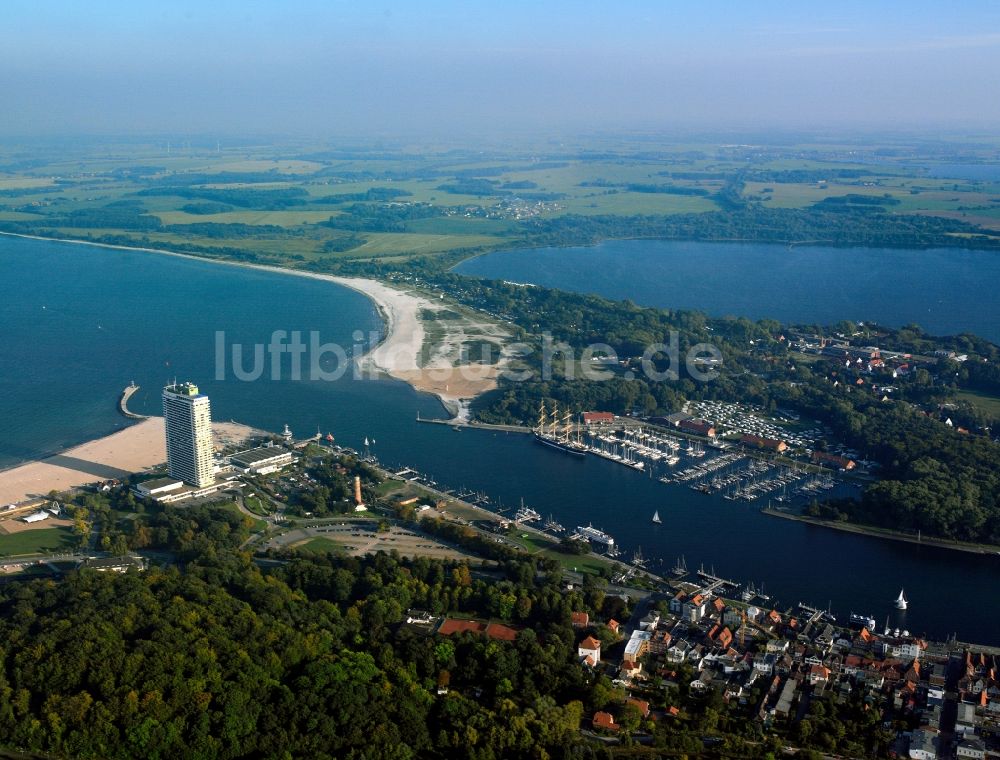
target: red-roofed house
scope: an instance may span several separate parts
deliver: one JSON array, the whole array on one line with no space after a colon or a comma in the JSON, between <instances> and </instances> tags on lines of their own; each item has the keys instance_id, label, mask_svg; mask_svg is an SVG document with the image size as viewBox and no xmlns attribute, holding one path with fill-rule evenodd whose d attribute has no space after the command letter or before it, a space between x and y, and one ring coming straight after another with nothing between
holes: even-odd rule
<instances>
[{"instance_id":1,"label":"red-roofed house","mask_svg":"<svg viewBox=\"0 0 1000 760\"><path fill-rule=\"evenodd\" d=\"M606 424L614 422L614 414L609 412L583 412L583 420L586 425L600 424Z\"/></svg>"},{"instance_id":2,"label":"red-roofed house","mask_svg":"<svg viewBox=\"0 0 1000 760\"><path fill-rule=\"evenodd\" d=\"M594 666L600 662L601 646L601 642L593 636L588 636L578 645L578 657L583 658L592 657Z\"/></svg>"},{"instance_id":3,"label":"red-roofed house","mask_svg":"<svg viewBox=\"0 0 1000 760\"><path fill-rule=\"evenodd\" d=\"M809 678L810 684L814 685L818 683L824 683L830 680L830 670L826 666L820 665L813 665L810 669Z\"/></svg>"},{"instance_id":4,"label":"red-roofed house","mask_svg":"<svg viewBox=\"0 0 1000 760\"><path fill-rule=\"evenodd\" d=\"M469 632L485 635L493 640L515 641L519 630L499 623L486 623L482 621L446 618L441 624L437 631L439 635L448 636L458 633Z\"/></svg>"},{"instance_id":5,"label":"red-roofed house","mask_svg":"<svg viewBox=\"0 0 1000 760\"><path fill-rule=\"evenodd\" d=\"M615 722L614 718L610 713L604 712L596 712L593 717L592 724L595 730L615 731L619 731L619 725Z\"/></svg>"},{"instance_id":6,"label":"red-roofed house","mask_svg":"<svg viewBox=\"0 0 1000 760\"><path fill-rule=\"evenodd\" d=\"M610 619L607 624L608 628L615 633L619 633L620 625L618 621L614 619Z\"/></svg>"},{"instance_id":7,"label":"red-roofed house","mask_svg":"<svg viewBox=\"0 0 1000 760\"><path fill-rule=\"evenodd\" d=\"M774 451L779 453L783 452L788 448L786 443L782 440L766 438L754 435L744 434L740 439L741 444L760 449Z\"/></svg>"},{"instance_id":8,"label":"red-roofed house","mask_svg":"<svg viewBox=\"0 0 1000 760\"><path fill-rule=\"evenodd\" d=\"M856 464L853 460L840 456L818 451L813 451L812 458L813 463L823 466L834 467L841 470L855 470Z\"/></svg>"},{"instance_id":9,"label":"red-roofed house","mask_svg":"<svg viewBox=\"0 0 1000 760\"><path fill-rule=\"evenodd\" d=\"M571 612L571 623L573 627L580 628L586 628L589 624L589 614L585 612Z\"/></svg>"},{"instance_id":10,"label":"red-roofed house","mask_svg":"<svg viewBox=\"0 0 1000 760\"><path fill-rule=\"evenodd\" d=\"M687 432L712 438L716 436L716 429L712 423L699 419L693 419L689 420L681 420L678 424L678 428Z\"/></svg>"}]
</instances>

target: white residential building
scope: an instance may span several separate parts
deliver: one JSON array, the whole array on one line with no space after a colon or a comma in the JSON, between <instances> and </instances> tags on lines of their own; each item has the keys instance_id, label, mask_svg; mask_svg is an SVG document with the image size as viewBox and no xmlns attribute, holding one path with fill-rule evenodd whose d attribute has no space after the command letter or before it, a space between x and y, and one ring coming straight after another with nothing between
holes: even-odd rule
<instances>
[{"instance_id":1,"label":"white residential building","mask_svg":"<svg viewBox=\"0 0 1000 760\"><path fill-rule=\"evenodd\" d=\"M601 653L601 641L592 636L588 636L578 645L578 657L585 661L591 665L596 665L600 663Z\"/></svg>"}]
</instances>

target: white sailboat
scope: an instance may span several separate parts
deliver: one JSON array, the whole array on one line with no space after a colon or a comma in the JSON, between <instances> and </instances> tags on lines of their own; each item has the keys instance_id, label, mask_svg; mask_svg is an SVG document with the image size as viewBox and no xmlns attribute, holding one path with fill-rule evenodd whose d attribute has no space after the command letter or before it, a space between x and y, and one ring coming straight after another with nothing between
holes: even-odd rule
<instances>
[{"instance_id":1,"label":"white sailboat","mask_svg":"<svg viewBox=\"0 0 1000 760\"><path fill-rule=\"evenodd\" d=\"M663 522L662 521L658 513L658 511L655 511L653 516L652 518L652 522L656 524L660 524Z\"/></svg>"},{"instance_id":2,"label":"white sailboat","mask_svg":"<svg viewBox=\"0 0 1000 760\"><path fill-rule=\"evenodd\" d=\"M901 590L899 596L895 601L895 605L897 609L902 610L906 610L908 607L908 601L905 597L903 588Z\"/></svg>"}]
</instances>

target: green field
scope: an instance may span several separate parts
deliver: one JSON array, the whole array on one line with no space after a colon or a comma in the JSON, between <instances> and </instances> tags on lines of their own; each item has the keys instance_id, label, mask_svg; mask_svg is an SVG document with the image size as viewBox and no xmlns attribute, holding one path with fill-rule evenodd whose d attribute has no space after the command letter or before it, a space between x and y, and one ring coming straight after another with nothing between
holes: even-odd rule
<instances>
[{"instance_id":1,"label":"green field","mask_svg":"<svg viewBox=\"0 0 1000 760\"><path fill-rule=\"evenodd\" d=\"M163 210L154 212L164 224L187 224L210 223L228 224L237 223L255 225L273 225L287 227L326 221L331 215L331 211L311 210L289 210L273 211L239 210L207 215L191 214L184 211Z\"/></svg>"},{"instance_id":2,"label":"green field","mask_svg":"<svg viewBox=\"0 0 1000 760\"><path fill-rule=\"evenodd\" d=\"M379 496L386 496L393 493L404 490L406 486L405 481L397 480L390 478L379 483L375 490Z\"/></svg>"},{"instance_id":3,"label":"green field","mask_svg":"<svg viewBox=\"0 0 1000 760\"><path fill-rule=\"evenodd\" d=\"M344 554L344 547L340 544L325 537L314 537L305 542L294 547L298 551L304 551L324 554L327 553Z\"/></svg>"},{"instance_id":4,"label":"green field","mask_svg":"<svg viewBox=\"0 0 1000 760\"><path fill-rule=\"evenodd\" d=\"M72 549L75 544L72 528L63 526L28 530L0 536L0 556L16 556Z\"/></svg>"},{"instance_id":5,"label":"green field","mask_svg":"<svg viewBox=\"0 0 1000 760\"><path fill-rule=\"evenodd\" d=\"M887 196L897 203L886 208L892 214L929 214L1000 230L1000 183L929 177L920 162L922 144L901 138L870 146L826 141L795 141L783 146L718 145L696 140L681 144L657 137L606 136L552 143L528 142L516 148L485 150L447 145L330 151L329 146L263 145L227 149L214 146L167 153L162 143L107 143L98 148L60 146L38 156L28 168L0 173L0 224L8 231L174 249L188 247L198 254L292 265L334 269L354 260L375 260L389 265L463 249L484 250L531 244L531 222L566 216L667 216L720 210L717 194L731 182L744 180L742 198L772 209L802 209L833 196ZM954 145L966 163L994 160L999 145L984 139ZM857 154L876 149L894 149L901 158L884 158L877 165L858 163ZM215 213L197 214L183 209L206 203L217 205ZM0 149L0 165L15 166L18 156ZM337 228L323 224L333 216ZM628 237L627 228L613 234Z\"/></svg>"},{"instance_id":6,"label":"green field","mask_svg":"<svg viewBox=\"0 0 1000 760\"><path fill-rule=\"evenodd\" d=\"M961 401L966 401L979 409L984 413L991 416L996 419L1000 420L1000 397L974 391L958 391L956 394L957 399Z\"/></svg>"},{"instance_id":7,"label":"green field","mask_svg":"<svg viewBox=\"0 0 1000 760\"><path fill-rule=\"evenodd\" d=\"M507 538L530 553L537 554L556 560L566 569L589 574L598 574L614 567L614 563L592 555L572 555L556 550L557 542L530 532L517 532Z\"/></svg>"},{"instance_id":8,"label":"green field","mask_svg":"<svg viewBox=\"0 0 1000 760\"><path fill-rule=\"evenodd\" d=\"M252 496L248 496L244 498L244 503L248 510L257 515L264 516L270 514L264 501L258 497Z\"/></svg>"}]
</instances>

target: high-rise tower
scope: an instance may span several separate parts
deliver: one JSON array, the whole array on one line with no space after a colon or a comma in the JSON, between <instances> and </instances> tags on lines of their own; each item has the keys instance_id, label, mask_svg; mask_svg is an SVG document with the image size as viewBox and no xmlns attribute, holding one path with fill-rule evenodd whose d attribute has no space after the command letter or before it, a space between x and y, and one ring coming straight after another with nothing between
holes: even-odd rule
<instances>
[{"instance_id":1,"label":"high-rise tower","mask_svg":"<svg viewBox=\"0 0 1000 760\"><path fill-rule=\"evenodd\" d=\"M187 382L165 386L163 393L163 404L166 432L166 441L169 475L182 480L190 486L203 487L214 484L213 444L209 398L200 392L195 384Z\"/></svg>"}]
</instances>

